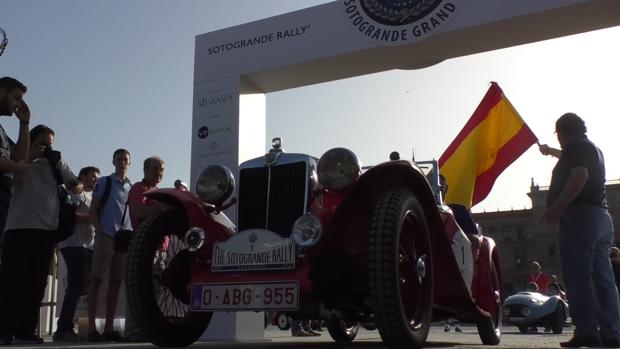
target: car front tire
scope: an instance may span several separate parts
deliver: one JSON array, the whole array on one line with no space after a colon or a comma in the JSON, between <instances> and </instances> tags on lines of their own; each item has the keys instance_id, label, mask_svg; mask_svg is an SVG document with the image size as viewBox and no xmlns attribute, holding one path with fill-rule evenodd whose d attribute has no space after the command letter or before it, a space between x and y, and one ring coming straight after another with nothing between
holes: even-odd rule
<instances>
[{"instance_id":1,"label":"car front tire","mask_svg":"<svg viewBox=\"0 0 620 349\"><path fill-rule=\"evenodd\" d=\"M337 319L332 319L327 322L327 328L328 332L334 341L339 342L350 342L354 340L357 335L359 331L359 323L355 322L350 322Z\"/></svg>"},{"instance_id":2,"label":"car front tire","mask_svg":"<svg viewBox=\"0 0 620 349\"><path fill-rule=\"evenodd\" d=\"M186 287L190 280L191 259L189 253L181 238L181 234L188 228L183 211L168 209L150 216L140 226L139 230L133 233L127 258L127 284L128 305L138 328L153 344L163 347L180 347L187 346L199 339L209 324L212 312L192 312L189 307L190 297ZM166 249L163 248L163 241L168 240Z\"/></svg>"},{"instance_id":3,"label":"car front tire","mask_svg":"<svg viewBox=\"0 0 620 349\"><path fill-rule=\"evenodd\" d=\"M563 306L559 303L558 304L554 312L551 314L550 319L550 325L551 329L554 334L561 334L563 331L564 324L566 320L565 310Z\"/></svg>"},{"instance_id":4,"label":"car front tire","mask_svg":"<svg viewBox=\"0 0 620 349\"><path fill-rule=\"evenodd\" d=\"M421 348L425 343L428 335L432 313L433 301L433 272L429 231L424 211L416 196L409 190L401 188L388 191L381 196L377 202L372 216L369 243L369 282L371 299L374 305L377 327L383 341L388 348Z\"/></svg>"}]
</instances>

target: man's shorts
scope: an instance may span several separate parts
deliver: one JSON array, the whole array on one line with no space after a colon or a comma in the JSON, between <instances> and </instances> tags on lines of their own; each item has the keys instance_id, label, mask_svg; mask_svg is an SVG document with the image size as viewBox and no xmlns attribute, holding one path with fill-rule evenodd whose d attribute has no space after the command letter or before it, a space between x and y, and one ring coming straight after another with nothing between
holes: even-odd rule
<instances>
[{"instance_id":1,"label":"man's shorts","mask_svg":"<svg viewBox=\"0 0 620 349\"><path fill-rule=\"evenodd\" d=\"M92 264L91 277L95 278L104 279L107 272L109 272L109 279L114 280L121 280L124 278L126 266L126 253L123 253L113 250L114 238L104 233L96 233L95 238L93 260ZM113 266L112 264L112 259L116 254L116 260Z\"/></svg>"}]
</instances>

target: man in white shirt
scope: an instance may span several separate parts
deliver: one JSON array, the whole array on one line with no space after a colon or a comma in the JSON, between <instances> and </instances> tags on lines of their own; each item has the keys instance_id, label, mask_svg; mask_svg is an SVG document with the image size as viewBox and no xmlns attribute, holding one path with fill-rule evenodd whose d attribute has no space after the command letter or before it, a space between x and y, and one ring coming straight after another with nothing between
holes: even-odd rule
<instances>
[{"instance_id":1,"label":"man in white shirt","mask_svg":"<svg viewBox=\"0 0 620 349\"><path fill-rule=\"evenodd\" d=\"M53 337L54 342L78 342L81 338L75 333L73 319L79 299L85 293L88 283L92 259L94 239L94 227L90 221L89 210L92 198L92 192L99 176L100 170L92 165L81 169L78 176L79 180L71 194L73 203L77 205L75 230L68 238L57 245L67 268L67 283L60 313L57 324L57 329Z\"/></svg>"}]
</instances>

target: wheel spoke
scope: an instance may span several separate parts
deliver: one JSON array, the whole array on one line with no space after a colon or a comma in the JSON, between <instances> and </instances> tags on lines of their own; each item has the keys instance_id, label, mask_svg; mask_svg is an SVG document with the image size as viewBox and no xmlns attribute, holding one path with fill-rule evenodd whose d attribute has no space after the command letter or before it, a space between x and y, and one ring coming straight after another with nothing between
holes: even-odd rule
<instances>
[{"instance_id":1,"label":"wheel spoke","mask_svg":"<svg viewBox=\"0 0 620 349\"><path fill-rule=\"evenodd\" d=\"M173 262L174 258L182 252L186 247L181 239L174 235L168 236L166 249L156 251L153 261L153 291L158 305L162 314L172 323L182 322L190 313L189 306L177 299L167 285L165 284L164 275ZM165 240L162 238L162 248Z\"/></svg>"},{"instance_id":2,"label":"wheel spoke","mask_svg":"<svg viewBox=\"0 0 620 349\"><path fill-rule=\"evenodd\" d=\"M405 215L402 224L398 242L399 260L399 277L401 300L410 327L415 329L421 325L421 318L423 311L427 305L423 304L427 301L424 296L426 273L426 263L431 262L427 260L428 251L425 251L425 237L420 233L424 231L420 226L419 219L414 212L408 211Z\"/></svg>"}]
</instances>

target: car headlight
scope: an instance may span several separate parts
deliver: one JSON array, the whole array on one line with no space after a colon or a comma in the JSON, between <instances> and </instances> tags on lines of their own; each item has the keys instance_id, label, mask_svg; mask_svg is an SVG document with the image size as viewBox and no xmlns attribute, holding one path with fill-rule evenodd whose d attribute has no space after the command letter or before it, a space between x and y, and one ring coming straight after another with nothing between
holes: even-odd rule
<instances>
[{"instance_id":1,"label":"car headlight","mask_svg":"<svg viewBox=\"0 0 620 349\"><path fill-rule=\"evenodd\" d=\"M319 220L313 215L309 213L305 214L296 220L293 226L291 235L294 241L298 246L303 247L309 247L313 246L320 240L322 233L322 226Z\"/></svg>"},{"instance_id":2,"label":"car headlight","mask_svg":"<svg viewBox=\"0 0 620 349\"><path fill-rule=\"evenodd\" d=\"M197 227L193 227L186 233L183 240L187 247L190 252L194 252L198 250L204 246L206 239L206 235L205 231L201 228Z\"/></svg>"},{"instance_id":3,"label":"car headlight","mask_svg":"<svg viewBox=\"0 0 620 349\"><path fill-rule=\"evenodd\" d=\"M234 190L235 182L231 171L226 167L218 165L210 165L203 170L199 176L196 185L196 193L205 202L215 205L220 205L231 195Z\"/></svg>"},{"instance_id":4,"label":"car headlight","mask_svg":"<svg viewBox=\"0 0 620 349\"><path fill-rule=\"evenodd\" d=\"M530 309L527 307L522 307L521 310L522 315L526 317L530 314Z\"/></svg>"},{"instance_id":5,"label":"car headlight","mask_svg":"<svg viewBox=\"0 0 620 349\"><path fill-rule=\"evenodd\" d=\"M320 184L330 190L338 192L344 191L360 174L360 165L356 156L351 150L344 148L333 148L324 153L321 157L318 163L318 179Z\"/></svg>"},{"instance_id":6,"label":"car headlight","mask_svg":"<svg viewBox=\"0 0 620 349\"><path fill-rule=\"evenodd\" d=\"M502 313L504 317L508 317L510 314L510 309L506 307L504 307L502 311Z\"/></svg>"}]
</instances>

